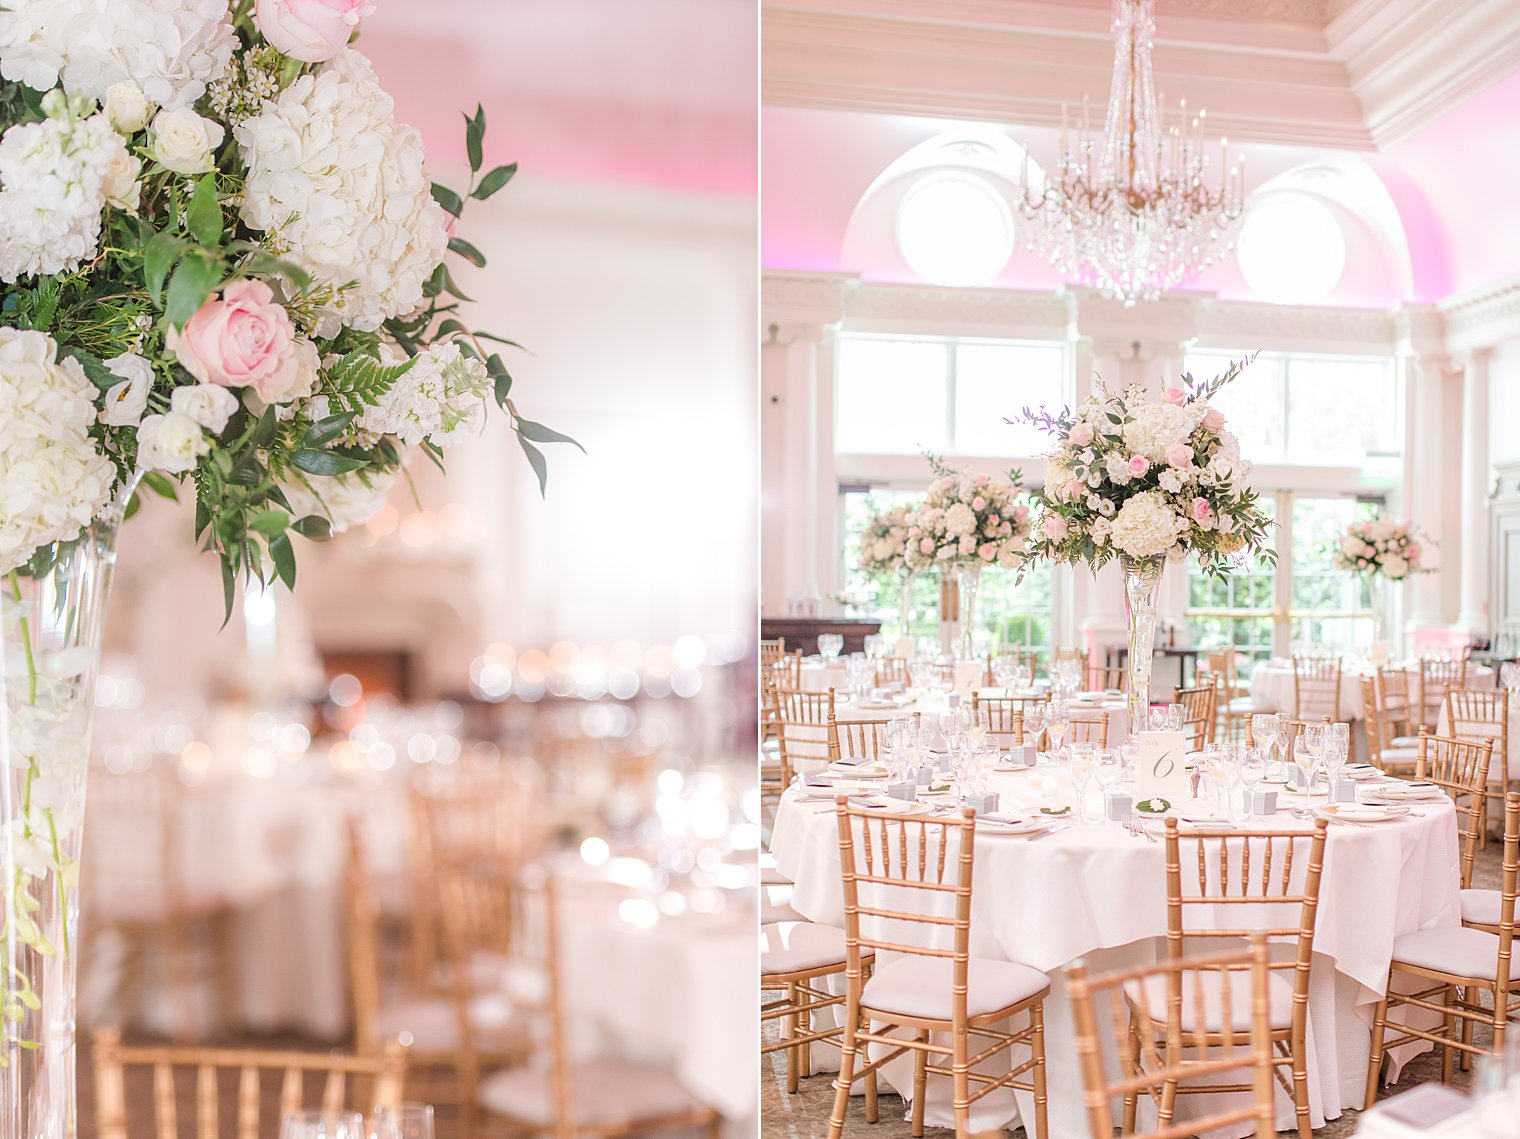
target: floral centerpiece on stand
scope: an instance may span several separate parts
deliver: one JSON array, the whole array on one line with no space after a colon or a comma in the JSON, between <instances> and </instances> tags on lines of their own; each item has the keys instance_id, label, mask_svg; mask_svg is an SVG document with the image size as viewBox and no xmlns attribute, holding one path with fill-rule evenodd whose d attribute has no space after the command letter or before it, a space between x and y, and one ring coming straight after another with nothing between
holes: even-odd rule
<instances>
[{"instance_id":1,"label":"floral centerpiece on stand","mask_svg":"<svg viewBox=\"0 0 1520 1139\"><path fill-rule=\"evenodd\" d=\"M1196 555L1205 574L1223 574L1253 551L1266 562L1275 562L1275 552L1266 546L1272 523L1247 483L1250 469L1212 396L1240 376L1245 363L1236 362L1221 376L1203 382L1185 374L1181 387L1166 387L1157 400L1137 385L1118 397L1101 388L1073 409L1024 411L1022 418L1055 436L1057 446L1048 456L1045 486L1036 494L1037 516L1029 546L1030 556L1086 565L1095 570L1118 558L1125 574L1129 629L1130 721L1137 732L1148 722L1150 669L1160 580L1166 563Z\"/></svg>"},{"instance_id":2,"label":"floral centerpiece on stand","mask_svg":"<svg viewBox=\"0 0 1520 1139\"><path fill-rule=\"evenodd\" d=\"M1420 532L1411 524L1380 520L1371 520L1351 523L1336 543L1331 560L1336 569L1366 577L1371 595L1375 642L1381 640L1385 616L1384 581L1398 582L1416 574L1433 572L1423 564L1425 549Z\"/></svg>"},{"instance_id":3,"label":"floral centerpiece on stand","mask_svg":"<svg viewBox=\"0 0 1520 1139\"><path fill-rule=\"evenodd\" d=\"M981 571L992 566L1017 569L1026 555L1026 542L1030 533L1030 509L1018 501L1020 476L1016 470L997 477L953 471L931 455L930 464L937 477L930 485L925 501L909 518L909 545L914 560L939 569L946 579L957 582L961 659L972 659L977 585Z\"/></svg>"},{"instance_id":4,"label":"floral centerpiece on stand","mask_svg":"<svg viewBox=\"0 0 1520 1139\"><path fill-rule=\"evenodd\" d=\"M857 549L856 564L865 573L892 579L899 587L899 614L900 636L908 636L912 581L917 567L909 567L908 538L910 507L898 506L874 512L861 532Z\"/></svg>"},{"instance_id":5,"label":"floral centerpiece on stand","mask_svg":"<svg viewBox=\"0 0 1520 1139\"><path fill-rule=\"evenodd\" d=\"M197 538L219 558L228 614L240 579L295 585L295 536L320 540L372 516L415 449L440 464L445 447L477 431L491 402L503 407L541 484L546 462L535 444L568 439L516 413L507 366L461 318L457 265L484 265L484 256L454 231L466 202L487 200L512 178L514 166L483 167L484 113L465 119L470 182L462 194L429 181L419 132L399 123L366 58L348 46L372 4L360 0L102 0L17 0L0 11L0 499L0 780L4 977L0 984L0 1134L30 1137L74 1134L73 1012L78 870L94 674L118 527L142 486L172 498L182 486L195 497Z\"/></svg>"}]
</instances>

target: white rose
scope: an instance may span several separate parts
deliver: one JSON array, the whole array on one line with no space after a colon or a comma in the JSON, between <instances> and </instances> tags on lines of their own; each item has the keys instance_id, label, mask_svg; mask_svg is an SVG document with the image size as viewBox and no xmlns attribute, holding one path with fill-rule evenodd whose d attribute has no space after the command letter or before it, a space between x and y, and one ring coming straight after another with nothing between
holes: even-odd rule
<instances>
[{"instance_id":1,"label":"white rose","mask_svg":"<svg viewBox=\"0 0 1520 1139\"><path fill-rule=\"evenodd\" d=\"M134 214L138 212L141 188L139 178L141 171L141 159L124 151L113 154L103 169L102 187L107 203L119 209Z\"/></svg>"},{"instance_id":2,"label":"white rose","mask_svg":"<svg viewBox=\"0 0 1520 1139\"><path fill-rule=\"evenodd\" d=\"M239 406L238 398L227 388L212 384L198 384L176 388L171 396L171 411L182 415L217 435L224 429L229 419Z\"/></svg>"},{"instance_id":3,"label":"white rose","mask_svg":"<svg viewBox=\"0 0 1520 1139\"><path fill-rule=\"evenodd\" d=\"M102 423L112 426L136 426L142 419L153 380L152 366L143 356L127 353L103 361L108 370L123 381L112 386L105 395L99 418Z\"/></svg>"},{"instance_id":4,"label":"white rose","mask_svg":"<svg viewBox=\"0 0 1520 1139\"><path fill-rule=\"evenodd\" d=\"M198 458L209 450L211 445L200 424L183 413L172 411L166 414L146 416L137 431L139 469L179 473L190 471L196 466Z\"/></svg>"},{"instance_id":5,"label":"white rose","mask_svg":"<svg viewBox=\"0 0 1520 1139\"><path fill-rule=\"evenodd\" d=\"M149 156L171 171L187 175L207 172L214 167L212 151L222 142L225 132L221 125L200 116L188 108L161 111L154 120L151 143L147 151Z\"/></svg>"},{"instance_id":6,"label":"white rose","mask_svg":"<svg viewBox=\"0 0 1520 1139\"><path fill-rule=\"evenodd\" d=\"M131 135L144 128L150 117L151 109L146 97L138 86L130 80L113 84L106 90L103 99L104 109L112 128L125 135Z\"/></svg>"}]
</instances>

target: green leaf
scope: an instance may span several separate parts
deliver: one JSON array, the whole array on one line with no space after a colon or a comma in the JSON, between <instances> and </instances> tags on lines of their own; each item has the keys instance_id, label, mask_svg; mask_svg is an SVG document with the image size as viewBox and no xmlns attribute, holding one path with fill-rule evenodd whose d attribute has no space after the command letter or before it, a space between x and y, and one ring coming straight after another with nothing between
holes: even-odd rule
<instances>
[{"instance_id":1,"label":"green leaf","mask_svg":"<svg viewBox=\"0 0 1520 1139\"><path fill-rule=\"evenodd\" d=\"M283 511L271 509L265 509L256 514L249 523L249 528L271 540L285 532L291 521L290 516Z\"/></svg>"},{"instance_id":2,"label":"green leaf","mask_svg":"<svg viewBox=\"0 0 1520 1139\"><path fill-rule=\"evenodd\" d=\"M259 417L252 441L254 447L260 449L268 448L273 441L278 430L277 407L272 404L265 408Z\"/></svg>"},{"instance_id":3,"label":"green leaf","mask_svg":"<svg viewBox=\"0 0 1520 1139\"><path fill-rule=\"evenodd\" d=\"M448 249L462 257L466 261L478 268L484 268L486 264L486 259L479 249L472 244L458 237L449 239Z\"/></svg>"},{"instance_id":4,"label":"green leaf","mask_svg":"<svg viewBox=\"0 0 1520 1139\"><path fill-rule=\"evenodd\" d=\"M163 498L178 501L177 489L171 479L160 472L151 471L143 473L142 483Z\"/></svg>"},{"instance_id":5,"label":"green leaf","mask_svg":"<svg viewBox=\"0 0 1520 1139\"><path fill-rule=\"evenodd\" d=\"M221 279L221 264L207 256L194 254L181 261L172 274L167 291L166 311L171 327L181 329L213 292Z\"/></svg>"},{"instance_id":6,"label":"green leaf","mask_svg":"<svg viewBox=\"0 0 1520 1139\"><path fill-rule=\"evenodd\" d=\"M300 446L310 448L319 448L343 434L356 417L357 411L348 411L328 416L312 424L303 435Z\"/></svg>"},{"instance_id":7,"label":"green leaf","mask_svg":"<svg viewBox=\"0 0 1520 1139\"><path fill-rule=\"evenodd\" d=\"M466 135L467 153L472 173L479 170L483 162L483 139L485 127L483 109L478 106L476 118L465 116L467 125Z\"/></svg>"},{"instance_id":8,"label":"green leaf","mask_svg":"<svg viewBox=\"0 0 1520 1139\"><path fill-rule=\"evenodd\" d=\"M296 565L294 551L288 534L282 532L277 536L268 540L268 548L278 577L286 585L287 589L294 589L296 577Z\"/></svg>"},{"instance_id":9,"label":"green leaf","mask_svg":"<svg viewBox=\"0 0 1520 1139\"><path fill-rule=\"evenodd\" d=\"M81 365L87 376L95 386L103 390L108 390L117 384L122 382L123 378L110 371L101 358L94 354L74 346L65 346L58 349L59 357L72 357Z\"/></svg>"},{"instance_id":10,"label":"green leaf","mask_svg":"<svg viewBox=\"0 0 1520 1139\"><path fill-rule=\"evenodd\" d=\"M518 167L516 163L496 167L483 177L479 183L471 193L472 198L478 200L487 200L506 185L516 174Z\"/></svg>"},{"instance_id":11,"label":"green leaf","mask_svg":"<svg viewBox=\"0 0 1520 1139\"><path fill-rule=\"evenodd\" d=\"M195 530L194 531L196 539L199 540L211 523L212 518L211 513L205 502L198 498L196 505Z\"/></svg>"},{"instance_id":12,"label":"green leaf","mask_svg":"<svg viewBox=\"0 0 1520 1139\"><path fill-rule=\"evenodd\" d=\"M182 253L185 244L181 238L167 231L158 233L144 247L144 281L155 304L161 304L163 287L169 272Z\"/></svg>"},{"instance_id":13,"label":"green leaf","mask_svg":"<svg viewBox=\"0 0 1520 1139\"><path fill-rule=\"evenodd\" d=\"M367 351L359 350L344 356L328 369L326 393L332 402L347 411L359 414L366 407L374 405L414 364L414 358L396 364L386 365Z\"/></svg>"},{"instance_id":14,"label":"green leaf","mask_svg":"<svg viewBox=\"0 0 1520 1139\"><path fill-rule=\"evenodd\" d=\"M539 481L541 496L546 496L547 474L547 465L544 455L525 438L519 434L518 441L523 450Z\"/></svg>"},{"instance_id":15,"label":"green leaf","mask_svg":"<svg viewBox=\"0 0 1520 1139\"><path fill-rule=\"evenodd\" d=\"M516 422L516 428L520 436L541 443L568 443L586 453L584 446L573 438L538 423L519 417Z\"/></svg>"},{"instance_id":16,"label":"green leaf","mask_svg":"<svg viewBox=\"0 0 1520 1139\"><path fill-rule=\"evenodd\" d=\"M463 200L458 193L438 183L432 183L431 192L434 199L446 212L457 218L463 209Z\"/></svg>"},{"instance_id":17,"label":"green leaf","mask_svg":"<svg viewBox=\"0 0 1520 1139\"><path fill-rule=\"evenodd\" d=\"M218 246L222 235L223 217L216 190L216 177L214 173L207 173L198 180L186 212L186 228L202 246L214 247Z\"/></svg>"},{"instance_id":18,"label":"green leaf","mask_svg":"<svg viewBox=\"0 0 1520 1139\"><path fill-rule=\"evenodd\" d=\"M234 568L229 556L223 552L221 556L221 569L224 593L225 612L222 628L225 628L231 617L233 610L236 591L236 578Z\"/></svg>"},{"instance_id":19,"label":"green leaf","mask_svg":"<svg viewBox=\"0 0 1520 1139\"><path fill-rule=\"evenodd\" d=\"M445 266L440 266L442 273L442 283L444 291L460 300L473 303L473 299L462 292Z\"/></svg>"},{"instance_id":20,"label":"green leaf","mask_svg":"<svg viewBox=\"0 0 1520 1139\"><path fill-rule=\"evenodd\" d=\"M329 540L332 536L331 524L328 519L317 515L308 515L295 521L291 528L310 540L320 542Z\"/></svg>"},{"instance_id":21,"label":"green leaf","mask_svg":"<svg viewBox=\"0 0 1520 1139\"><path fill-rule=\"evenodd\" d=\"M265 469L252 454L246 454L238 458L229 473L227 481L233 485L242 486L256 486L265 476Z\"/></svg>"},{"instance_id":22,"label":"green leaf","mask_svg":"<svg viewBox=\"0 0 1520 1139\"><path fill-rule=\"evenodd\" d=\"M365 460L352 458L329 451L306 449L299 449L292 452L291 461L295 466L309 474L328 476L335 476L361 469L368 464Z\"/></svg>"}]
</instances>

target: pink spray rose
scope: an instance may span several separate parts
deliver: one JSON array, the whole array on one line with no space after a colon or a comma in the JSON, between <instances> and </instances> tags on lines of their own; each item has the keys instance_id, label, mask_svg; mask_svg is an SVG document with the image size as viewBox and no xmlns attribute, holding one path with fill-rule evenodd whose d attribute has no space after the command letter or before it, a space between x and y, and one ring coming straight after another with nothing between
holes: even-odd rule
<instances>
[{"instance_id":1,"label":"pink spray rose","mask_svg":"<svg viewBox=\"0 0 1520 1139\"><path fill-rule=\"evenodd\" d=\"M1047 538L1053 541L1059 542L1065 539L1068 535L1069 530L1067 522L1061 516L1054 514L1047 514L1043 521L1043 529Z\"/></svg>"},{"instance_id":2,"label":"pink spray rose","mask_svg":"<svg viewBox=\"0 0 1520 1139\"><path fill-rule=\"evenodd\" d=\"M1167 387L1162 390L1162 395L1165 402L1174 405L1180 406L1185 403L1186 394L1182 389L1175 387Z\"/></svg>"},{"instance_id":3,"label":"pink spray rose","mask_svg":"<svg viewBox=\"0 0 1520 1139\"><path fill-rule=\"evenodd\" d=\"M1212 509L1208 501L1202 497L1195 497L1192 503L1192 515L1196 523L1207 529L1214 517Z\"/></svg>"},{"instance_id":4,"label":"pink spray rose","mask_svg":"<svg viewBox=\"0 0 1520 1139\"><path fill-rule=\"evenodd\" d=\"M979 495L972 500L971 506L973 510L980 512L986 508L986 499Z\"/></svg>"},{"instance_id":5,"label":"pink spray rose","mask_svg":"<svg viewBox=\"0 0 1520 1139\"><path fill-rule=\"evenodd\" d=\"M925 554L929 554L934 552L934 543L932 539L926 537L921 540L919 544L920 551Z\"/></svg>"},{"instance_id":6,"label":"pink spray rose","mask_svg":"<svg viewBox=\"0 0 1520 1139\"><path fill-rule=\"evenodd\" d=\"M993 543L985 543L978 548L978 555L984 562L991 562L997 555L997 546Z\"/></svg>"},{"instance_id":7,"label":"pink spray rose","mask_svg":"<svg viewBox=\"0 0 1520 1139\"><path fill-rule=\"evenodd\" d=\"M1063 486L1062 490L1064 498L1073 499L1081 495L1084 489L1084 485L1080 480L1073 479L1067 481Z\"/></svg>"},{"instance_id":8,"label":"pink spray rose","mask_svg":"<svg viewBox=\"0 0 1520 1139\"><path fill-rule=\"evenodd\" d=\"M1193 457L1192 449L1185 444L1179 443L1171 446L1167 451L1166 457L1169 465L1180 470L1186 470L1192 465Z\"/></svg>"},{"instance_id":9,"label":"pink spray rose","mask_svg":"<svg viewBox=\"0 0 1520 1139\"><path fill-rule=\"evenodd\" d=\"M329 60L345 47L361 20L373 11L371 0L257 0L256 19L259 31L276 50L292 58L309 63L317 63Z\"/></svg>"},{"instance_id":10,"label":"pink spray rose","mask_svg":"<svg viewBox=\"0 0 1520 1139\"><path fill-rule=\"evenodd\" d=\"M1145 456L1136 454L1131 456L1128 461L1128 465L1131 475L1136 477L1143 476L1148 470L1150 465L1148 460Z\"/></svg>"},{"instance_id":11,"label":"pink spray rose","mask_svg":"<svg viewBox=\"0 0 1520 1139\"><path fill-rule=\"evenodd\" d=\"M995 513L990 515L989 516L988 521L990 525L997 525L1001 520L1000 515Z\"/></svg>"},{"instance_id":12,"label":"pink spray rose","mask_svg":"<svg viewBox=\"0 0 1520 1139\"><path fill-rule=\"evenodd\" d=\"M230 387L252 387L265 403L276 402L298 379L299 363L295 349L293 327L283 307L274 300L272 290L263 281L249 280L230 283L219 296L206 301L180 331L170 330L166 344L183 366L200 381Z\"/></svg>"},{"instance_id":13,"label":"pink spray rose","mask_svg":"<svg viewBox=\"0 0 1520 1139\"><path fill-rule=\"evenodd\" d=\"M1084 422L1079 422L1073 426L1068 436L1069 443L1078 447L1084 447L1091 443L1094 434L1093 429L1090 425Z\"/></svg>"},{"instance_id":14,"label":"pink spray rose","mask_svg":"<svg viewBox=\"0 0 1520 1139\"><path fill-rule=\"evenodd\" d=\"M990 480L988 475L985 473L978 473L974 478L974 484L978 486L986 486Z\"/></svg>"},{"instance_id":15,"label":"pink spray rose","mask_svg":"<svg viewBox=\"0 0 1520 1139\"><path fill-rule=\"evenodd\" d=\"M1201 421L1203 427L1212 432L1217 433L1225 424L1225 415L1215 408L1210 407L1204 415Z\"/></svg>"}]
</instances>

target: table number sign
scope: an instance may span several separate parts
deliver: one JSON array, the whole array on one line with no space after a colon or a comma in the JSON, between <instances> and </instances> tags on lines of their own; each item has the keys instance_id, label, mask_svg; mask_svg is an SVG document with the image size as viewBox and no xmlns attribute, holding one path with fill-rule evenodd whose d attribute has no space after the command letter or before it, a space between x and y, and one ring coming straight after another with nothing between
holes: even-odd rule
<instances>
[{"instance_id":1,"label":"table number sign","mask_svg":"<svg viewBox=\"0 0 1520 1139\"><path fill-rule=\"evenodd\" d=\"M894 647L893 657L900 659L912 659L916 648L914 639L908 636L898 637Z\"/></svg>"},{"instance_id":2,"label":"table number sign","mask_svg":"<svg viewBox=\"0 0 1520 1139\"><path fill-rule=\"evenodd\" d=\"M1164 798L1175 804L1189 796L1189 782L1185 766L1187 747L1187 736L1183 732L1147 731L1138 733L1140 753L1135 786L1135 801L1139 803L1151 798Z\"/></svg>"}]
</instances>

